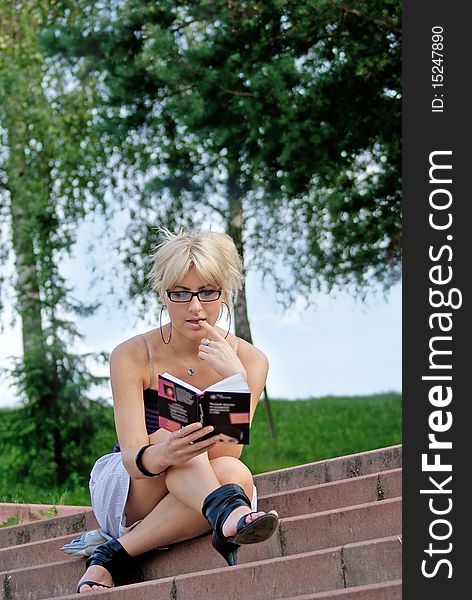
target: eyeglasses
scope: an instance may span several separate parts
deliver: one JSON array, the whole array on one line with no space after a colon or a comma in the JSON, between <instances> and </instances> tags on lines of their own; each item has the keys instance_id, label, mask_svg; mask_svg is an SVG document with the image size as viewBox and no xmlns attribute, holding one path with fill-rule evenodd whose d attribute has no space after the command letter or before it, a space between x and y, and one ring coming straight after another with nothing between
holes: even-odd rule
<instances>
[{"instance_id":1,"label":"eyeglasses","mask_svg":"<svg viewBox=\"0 0 472 600\"><path fill-rule=\"evenodd\" d=\"M175 291L167 290L166 293L169 298L172 302L181 303L185 303L190 302L195 295L200 302L212 302L217 300L221 297L222 290L204 289L197 292L186 291L182 290Z\"/></svg>"}]
</instances>

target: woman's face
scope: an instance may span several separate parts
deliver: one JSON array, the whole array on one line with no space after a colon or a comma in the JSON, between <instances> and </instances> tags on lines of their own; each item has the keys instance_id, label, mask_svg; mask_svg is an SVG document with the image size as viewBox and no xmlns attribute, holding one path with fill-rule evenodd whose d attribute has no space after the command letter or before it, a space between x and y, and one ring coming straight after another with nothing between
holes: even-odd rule
<instances>
[{"instance_id":1,"label":"woman's face","mask_svg":"<svg viewBox=\"0 0 472 600\"><path fill-rule=\"evenodd\" d=\"M211 302L200 302L197 296L193 296L190 302L180 303L171 301L165 293L162 299L167 308L172 322L173 332L177 331L188 338L198 340L203 338L206 334L205 330L199 324L201 320L206 320L210 325L214 326L220 314L221 304L221 298ZM219 288L202 279L197 273L193 267L183 278L170 288L170 291L188 291L195 292L203 290L214 290Z\"/></svg>"}]
</instances>

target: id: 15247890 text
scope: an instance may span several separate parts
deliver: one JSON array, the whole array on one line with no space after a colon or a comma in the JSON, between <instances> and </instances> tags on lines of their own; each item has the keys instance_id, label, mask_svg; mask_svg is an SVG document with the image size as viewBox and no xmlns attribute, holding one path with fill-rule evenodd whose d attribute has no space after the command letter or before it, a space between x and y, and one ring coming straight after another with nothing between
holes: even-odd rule
<instances>
[{"instance_id":1,"label":"id: 15247890 text","mask_svg":"<svg viewBox=\"0 0 472 600\"><path fill-rule=\"evenodd\" d=\"M431 35L432 76L431 74L433 93L433 97L431 105L431 111L434 113L440 113L444 112L444 55L444 31L441 25L432 26Z\"/></svg>"}]
</instances>

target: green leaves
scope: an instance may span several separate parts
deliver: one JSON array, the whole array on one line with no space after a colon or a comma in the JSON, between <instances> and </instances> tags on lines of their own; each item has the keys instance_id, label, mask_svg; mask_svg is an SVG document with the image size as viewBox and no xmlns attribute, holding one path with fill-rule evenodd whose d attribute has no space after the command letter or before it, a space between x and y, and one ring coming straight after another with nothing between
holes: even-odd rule
<instances>
[{"instance_id":1,"label":"green leaves","mask_svg":"<svg viewBox=\"0 0 472 600\"><path fill-rule=\"evenodd\" d=\"M401 263L400 166L401 95L401 2L392 1L355 0L349 3L334 0L248 2L204 1L154 2L136 0L120 3L120 18L116 18L112 2L94 6L63 19L50 51L60 51L71 62L84 60L104 84L95 97L100 131L106 130L110 145L119 150L122 160L148 181L133 208L138 221L163 218L166 225L195 223L195 208L228 218L236 200L241 205L245 231L243 242L253 260L249 265L271 276L290 302L288 279L279 276L280 262L269 259L271 252L278 256L307 294L317 288L353 284L356 291L382 284L386 290L399 276ZM134 291L144 290L141 282L135 281Z\"/></svg>"},{"instance_id":2,"label":"green leaves","mask_svg":"<svg viewBox=\"0 0 472 600\"><path fill-rule=\"evenodd\" d=\"M15 457L14 464L19 473L42 475L45 483L64 482L72 470L84 470L84 460L78 447L88 440L101 422L92 420L95 405L86 397L90 387L103 379L91 375L86 356L70 352L70 345L79 337L74 316L93 313L94 306L74 299L61 271L61 261L75 243L78 224L88 210L100 205L102 147L100 139L91 134L94 117L91 101L93 86L78 85L70 69L48 59L38 43L38 35L44 27L65 14L73 14L73 4L66 2L32 2L16 4L0 0L2 23L0 35L4 49L0 56L0 126L3 134L0 161L2 183L9 210L1 213L3 243L14 252L14 309L21 318L24 356L17 360L12 373L25 408L11 430L23 451Z\"/></svg>"}]
</instances>

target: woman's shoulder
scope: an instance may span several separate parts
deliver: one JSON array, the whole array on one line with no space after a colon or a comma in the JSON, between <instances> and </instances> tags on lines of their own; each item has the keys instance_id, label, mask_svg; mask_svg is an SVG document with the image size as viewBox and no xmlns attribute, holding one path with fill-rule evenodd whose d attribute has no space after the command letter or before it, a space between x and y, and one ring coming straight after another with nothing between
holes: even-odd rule
<instances>
[{"instance_id":1,"label":"woman's shoulder","mask_svg":"<svg viewBox=\"0 0 472 600\"><path fill-rule=\"evenodd\" d=\"M250 365L254 365L258 368L268 366L268 360L265 354L258 348L254 345L241 338L234 337L238 346L237 353L241 361Z\"/></svg>"},{"instance_id":2,"label":"woman's shoulder","mask_svg":"<svg viewBox=\"0 0 472 600\"><path fill-rule=\"evenodd\" d=\"M125 340L117 345L112 351L110 357L111 362L121 361L132 362L136 364L142 364L143 360L147 359L148 353L147 343L149 343L149 339L153 333L152 331L141 334L139 334Z\"/></svg>"}]
</instances>

